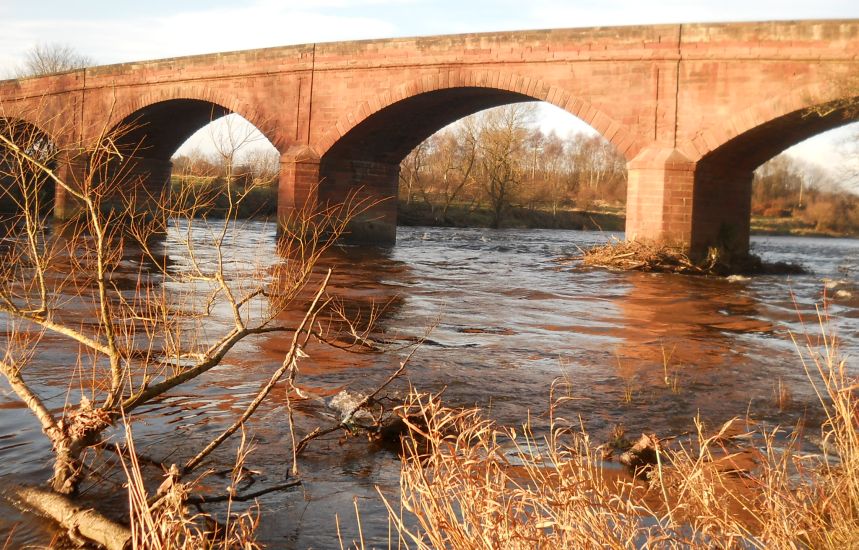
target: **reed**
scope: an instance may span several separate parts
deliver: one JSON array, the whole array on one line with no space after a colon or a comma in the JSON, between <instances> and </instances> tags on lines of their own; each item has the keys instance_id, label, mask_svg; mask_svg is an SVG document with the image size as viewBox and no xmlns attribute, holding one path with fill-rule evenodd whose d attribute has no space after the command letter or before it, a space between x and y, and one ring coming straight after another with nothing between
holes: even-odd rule
<instances>
[{"instance_id":1,"label":"reed","mask_svg":"<svg viewBox=\"0 0 859 550\"><path fill-rule=\"evenodd\" d=\"M237 514L232 511L233 500L229 497L224 522L219 521L213 514L199 510L193 513L188 505L189 497L204 478L200 477L189 482L183 482L179 479L178 470L166 472L164 480L156 493L150 494L135 447L130 424L125 423L125 452L122 456L122 466L127 479L131 540L125 545L132 550L200 550L216 548L229 549L257 550L263 547L255 541L259 515L255 505ZM243 429L227 491L230 496L238 494L238 488L244 478L244 463L252 448ZM161 494L160 498L153 502L153 494Z\"/></svg>"},{"instance_id":2,"label":"reed","mask_svg":"<svg viewBox=\"0 0 859 550\"><path fill-rule=\"evenodd\" d=\"M403 548L702 548L854 548L859 540L859 384L837 352L837 339L825 333L819 346L810 340L801 347L801 362L815 388L826 419L822 427L823 455L810 455L803 450L796 435L785 441L774 428L746 434L737 418L712 431L695 418L693 435L656 448L656 463L640 472L638 477L620 476L605 467L604 455L579 422L568 422L559 415L562 403L551 403L549 420L542 433L529 423L517 429L501 427L483 417L479 410L446 408L438 397L412 392L402 410L410 431L404 442L400 506L386 502L399 544Z\"/></svg>"}]
</instances>

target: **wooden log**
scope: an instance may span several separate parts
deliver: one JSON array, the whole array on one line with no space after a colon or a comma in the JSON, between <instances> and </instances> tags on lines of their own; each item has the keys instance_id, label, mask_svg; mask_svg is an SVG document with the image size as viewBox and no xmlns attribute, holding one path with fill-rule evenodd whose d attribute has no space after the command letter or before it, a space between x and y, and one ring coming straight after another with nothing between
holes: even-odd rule
<instances>
[{"instance_id":1,"label":"wooden log","mask_svg":"<svg viewBox=\"0 0 859 550\"><path fill-rule=\"evenodd\" d=\"M128 550L131 546L131 531L126 527L106 517L93 509L83 508L69 498L49 490L30 486L10 486L4 492L6 497L20 507L54 520L73 535L87 539L109 550Z\"/></svg>"}]
</instances>

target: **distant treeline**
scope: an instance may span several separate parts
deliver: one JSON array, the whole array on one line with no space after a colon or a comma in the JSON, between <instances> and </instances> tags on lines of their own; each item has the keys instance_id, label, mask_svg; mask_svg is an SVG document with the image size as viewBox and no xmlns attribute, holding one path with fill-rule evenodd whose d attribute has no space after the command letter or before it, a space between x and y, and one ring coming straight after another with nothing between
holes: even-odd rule
<instances>
[{"instance_id":1,"label":"distant treeline","mask_svg":"<svg viewBox=\"0 0 859 550\"><path fill-rule=\"evenodd\" d=\"M776 157L757 169L753 183L752 208L753 216L792 219L804 225L808 229L818 233L859 235L859 196L846 191L831 175L816 165L811 165L784 154ZM851 174L844 173L843 179L851 178Z\"/></svg>"},{"instance_id":2,"label":"distant treeline","mask_svg":"<svg viewBox=\"0 0 859 550\"><path fill-rule=\"evenodd\" d=\"M231 204L236 206L236 215L241 218L275 216L277 211L277 188L279 164L279 156L276 151L268 152L256 152L237 161L235 155L214 155L208 156L198 151L173 158L173 174L171 180L171 197L186 209L195 204L198 215L224 216Z\"/></svg>"},{"instance_id":3,"label":"distant treeline","mask_svg":"<svg viewBox=\"0 0 859 550\"><path fill-rule=\"evenodd\" d=\"M625 161L608 142L597 136L577 134L565 139L534 127L534 104L514 104L483 112L466 118L433 135L410 153L401 165L399 193L401 212L429 211L429 218L439 224L458 225L464 211L476 213L475 219L486 219L487 225L497 227L506 224L511 211L532 210L556 214L574 207L589 209L596 205L622 204L626 194L626 176Z\"/></svg>"}]
</instances>

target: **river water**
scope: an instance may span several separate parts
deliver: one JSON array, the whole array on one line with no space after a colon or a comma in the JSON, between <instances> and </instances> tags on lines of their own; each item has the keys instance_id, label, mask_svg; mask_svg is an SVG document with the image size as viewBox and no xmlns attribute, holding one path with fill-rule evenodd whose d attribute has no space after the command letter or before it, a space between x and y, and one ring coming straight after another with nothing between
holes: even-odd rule
<instances>
[{"instance_id":1,"label":"river water","mask_svg":"<svg viewBox=\"0 0 859 550\"><path fill-rule=\"evenodd\" d=\"M614 272L557 260L619 235L582 231L400 228L396 248L337 247L321 263L334 268L331 291L342 296L352 312L387 303L373 335L394 345L412 342L434 327L392 392L411 384L424 391L444 390L445 403L457 406L480 405L500 423L514 425L545 412L553 379L566 379L575 398L563 407L566 418L580 416L595 440L605 440L614 425L622 424L631 435L650 430L664 436L688 431L696 414L711 425L738 415L767 426L820 423L815 397L791 339L819 341L818 313L826 314L852 367L859 352L859 240L765 237L753 238L752 249L766 260L799 262L811 270L809 275L721 279L660 274ZM386 541L389 525L376 489L395 496L398 482L398 457L357 437L345 440L338 434L313 443L301 461L303 486L260 498L262 540L274 548L337 548L336 514L346 543L357 536L354 503L356 498L367 543ZM139 453L171 462L189 457L236 416L280 361L288 344L283 336L265 336L245 343L221 366L141 412L134 428ZM375 387L395 369L408 351L379 354L351 354L314 345L300 367L299 386L316 398L303 404L296 420L301 430L332 422L325 400L343 389L359 393ZM49 477L49 449L35 422L4 385L0 389L0 478L37 483ZM275 391L249 426L257 448L248 461L262 485L284 481L289 464L289 442L283 391ZM61 341L48 338L31 375L56 408L71 394L67 377L76 354ZM246 222L234 236L228 252L246 263L269 267L282 260L275 252L275 228L262 222ZM0 504L0 544L14 527L14 546L48 543L53 535L49 524ZM172 228L163 245L177 271L187 265L177 228ZM779 381L790 390L790 403L781 410L774 396ZM215 457L215 467L232 464L231 446ZM128 275L136 275L139 264L127 262ZM213 476L213 485L227 483Z\"/></svg>"}]
</instances>

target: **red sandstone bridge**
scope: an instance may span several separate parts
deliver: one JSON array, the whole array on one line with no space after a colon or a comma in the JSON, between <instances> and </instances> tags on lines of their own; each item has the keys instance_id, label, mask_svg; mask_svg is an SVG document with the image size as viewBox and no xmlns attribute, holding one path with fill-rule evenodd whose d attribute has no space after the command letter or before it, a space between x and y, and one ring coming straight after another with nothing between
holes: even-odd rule
<instances>
[{"instance_id":1,"label":"red sandstone bridge","mask_svg":"<svg viewBox=\"0 0 859 550\"><path fill-rule=\"evenodd\" d=\"M147 190L161 189L169 179L172 155L190 135L216 117L236 112L254 124L282 154L277 213L282 217L301 205L341 200L357 187L376 197L396 197L400 162L414 146L448 123L483 109L515 102L539 100L554 104L593 126L625 156L629 173L626 236L682 243L695 250L730 239L738 247L748 247L752 170L781 151L807 138L850 121L844 101L859 95L859 20L713 24L695 24L510 32L302 45L111 65L34 78L0 82L0 117L34 125L62 147L76 150L103 130L133 123L135 129L123 139L138 151L125 167ZM394 240L397 211L396 200L386 200L364 215L354 228L363 238L380 242ZM68 178L87 164L81 152L61 166ZM68 198L59 189L55 201L55 214L62 218L69 210Z\"/></svg>"}]
</instances>

